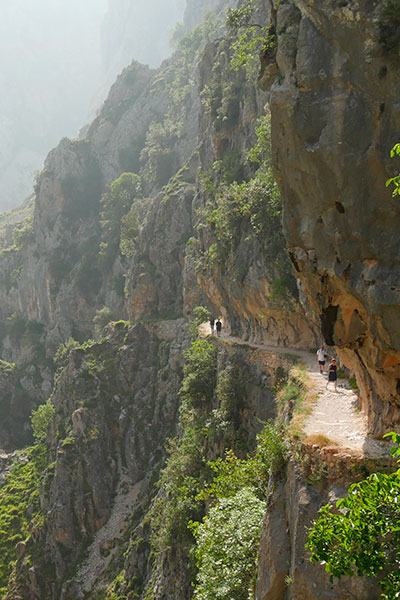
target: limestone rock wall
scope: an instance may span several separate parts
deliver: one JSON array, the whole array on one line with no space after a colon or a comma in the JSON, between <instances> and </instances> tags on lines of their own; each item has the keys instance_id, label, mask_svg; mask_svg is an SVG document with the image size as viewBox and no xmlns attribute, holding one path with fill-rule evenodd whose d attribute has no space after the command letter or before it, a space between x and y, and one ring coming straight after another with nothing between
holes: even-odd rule
<instances>
[{"instance_id":1,"label":"limestone rock wall","mask_svg":"<svg viewBox=\"0 0 400 600\"><path fill-rule=\"evenodd\" d=\"M49 436L53 466L49 471L48 482L41 491L41 507L46 516L43 526L36 530L31 542L19 558L16 568L19 589L12 588L9 597L28 597L32 594L42 599L83 598L83 583L75 581L76 567L94 536L107 522L110 516L118 483L123 480L128 488L140 483L142 503L147 507L153 483L157 480L164 459L166 438L176 433L178 398L182 369L182 349L185 345L186 329L184 320L172 322L161 322L151 327L137 326L129 330L122 324L110 329L108 341L73 351L59 376L55 389L53 399L56 410L56 418ZM114 526L113 535L118 537L120 530Z\"/></svg>"},{"instance_id":2,"label":"limestone rock wall","mask_svg":"<svg viewBox=\"0 0 400 600\"><path fill-rule=\"evenodd\" d=\"M332 481L308 482L298 465L294 462L289 462L285 481L271 481L273 487L267 505L260 546L257 583L255 596L256 600L337 600L341 599L374 600L379 596L379 586L368 579L343 577L340 581L330 582L329 577L320 565L310 563L304 548L307 538L307 528L317 515L318 508L330 501L334 502L345 495L347 487L352 479L341 478Z\"/></svg>"},{"instance_id":3,"label":"limestone rock wall","mask_svg":"<svg viewBox=\"0 0 400 600\"><path fill-rule=\"evenodd\" d=\"M400 417L400 273L399 258L400 236L400 202L385 187L385 181L399 169L389 156L390 150L398 138L400 123L400 86L398 49L387 52L380 41L386 3L363 0L332 2L325 0L288 0L280 3L277 20L278 43L276 59L279 72L271 88L271 105L275 170L283 193L285 233L292 262L314 312L319 318L326 343L334 347L344 364L355 372L361 392L361 405L368 414L371 432L380 435L394 427Z\"/></svg>"}]
</instances>

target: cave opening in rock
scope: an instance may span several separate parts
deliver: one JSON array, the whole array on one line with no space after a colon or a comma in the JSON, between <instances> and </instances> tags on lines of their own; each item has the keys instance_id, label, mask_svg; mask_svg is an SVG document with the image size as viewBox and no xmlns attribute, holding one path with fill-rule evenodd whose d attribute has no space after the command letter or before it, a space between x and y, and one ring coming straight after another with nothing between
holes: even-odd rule
<instances>
[{"instance_id":1,"label":"cave opening in rock","mask_svg":"<svg viewBox=\"0 0 400 600\"><path fill-rule=\"evenodd\" d=\"M327 345L332 346L334 345L334 329L337 318L338 310L339 307L334 305L328 305L323 311L321 315L321 328L324 339Z\"/></svg>"}]
</instances>

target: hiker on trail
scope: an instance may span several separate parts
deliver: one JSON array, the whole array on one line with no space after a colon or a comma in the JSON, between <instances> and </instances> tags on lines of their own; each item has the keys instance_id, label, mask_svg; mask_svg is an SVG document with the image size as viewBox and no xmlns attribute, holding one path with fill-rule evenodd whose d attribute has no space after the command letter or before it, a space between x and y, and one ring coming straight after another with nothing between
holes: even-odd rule
<instances>
[{"instance_id":1,"label":"hiker on trail","mask_svg":"<svg viewBox=\"0 0 400 600\"><path fill-rule=\"evenodd\" d=\"M328 367L328 379L326 387L327 389L329 383L332 382L334 383L335 392L337 392L337 369L336 360L333 358L331 362Z\"/></svg>"},{"instance_id":2,"label":"hiker on trail","mask_svg":"<svg viewBox=\"0 0 400 600\"><path fill-rule=\"evenodd\" d=\"M209 323L210 325L211 333L213 336L214 330L215 320L212 316L212 319L211 317Z\"/></svg>"},{"instance_id":3,"label":"hiker on trail","mask_svg":"<svg viewBox=\"0 0 400 600\"><path fill-rule=\"evenodd\" d=\"M216 323L216 326L217 336L220 337L222 329L222 323L219 317Z\"/></svg>"},{"instance_id":4,"label":"hiker on trail","mask_svg":"<svg viewBox=\"0 0 400 600\"><path fill-rule=\"evenodd\" d=\"M324 370L324 366L327 358L327 354L325 350L323 343L320 348L317 350L316 355L316 359L319 363L320 373L323 374Z\"/></svg>"}]
</instances>

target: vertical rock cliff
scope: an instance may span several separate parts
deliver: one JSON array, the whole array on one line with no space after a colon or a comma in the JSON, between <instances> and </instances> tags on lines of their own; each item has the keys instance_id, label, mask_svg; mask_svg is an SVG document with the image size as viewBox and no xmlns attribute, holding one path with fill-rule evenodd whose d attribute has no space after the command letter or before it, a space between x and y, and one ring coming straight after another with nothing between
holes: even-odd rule
<instances>
[{"instance_id":1,"label":"vertical rock cliff","mask_svg":"<svg viewBox=\"0 0 400 600\"><path fill-rule=\"evenodd\" d=\"M283 193L285 233L292 262L315 314L319 315L326 344L334 346L343 361L356 375L361 391L361 405L368 412L371 430L379 436L399 420L400 379L399 238L400 203L385 186L386 180L396 172L396 164L390 157L390 150L397 140L400 123L399 98L400 89L398 46L388 49L385 39L389 34L386 2L318 2L300 1L280 2L277 19L278 44L276 58L278 74L271 88L271 103L274 158L277 176Z\"/></svg>"}]
</instances>

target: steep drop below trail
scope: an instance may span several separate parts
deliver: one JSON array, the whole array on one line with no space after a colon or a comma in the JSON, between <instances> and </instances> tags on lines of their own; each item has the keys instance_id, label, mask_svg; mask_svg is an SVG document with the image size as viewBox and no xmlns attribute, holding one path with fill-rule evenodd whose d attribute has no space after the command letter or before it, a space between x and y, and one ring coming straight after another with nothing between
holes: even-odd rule
<instances>
[{"instance_id":1,"label":"steep drop below trail","mask_svg":"<svg viewBox=\"0 0 400 600\"><path fill-rule=\"evenodd\" d=\"M327 374L320 374L318 364L313 353L308 350L248 342L240 338L223 333L219 339L222 344L228 342L257 349L271 353L295 355L306 366L312 391L316 393L318 398L304 424L304 432L307 436L321 435L331 440L333 444L341 448L357 452L372 458L378 458L390 454L390 443L376 440L368 435L368 424L366 415L358 409L358 395L352 390L346 389L344 380L338 380L338 392L333 391L330 386L326 387L327 381ZM200 328L201 335L210 335L210 326L204 322Z\"/></svg>"}]
</instances>

